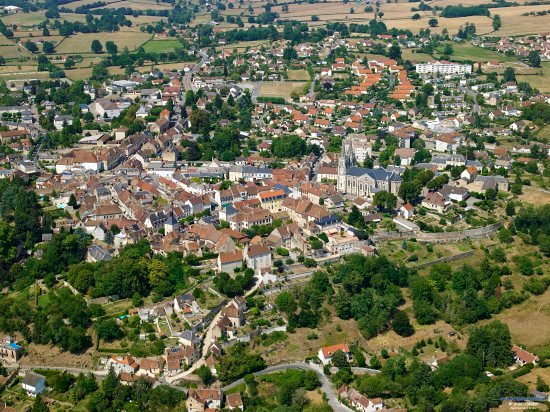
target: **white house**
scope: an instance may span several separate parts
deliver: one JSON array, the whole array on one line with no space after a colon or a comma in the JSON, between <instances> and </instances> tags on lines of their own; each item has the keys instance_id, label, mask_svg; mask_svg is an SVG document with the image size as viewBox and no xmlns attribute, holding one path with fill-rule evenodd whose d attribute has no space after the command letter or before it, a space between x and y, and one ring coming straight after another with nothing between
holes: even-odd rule
<instances>
[{"instance_id":1,"label":"white house","mask_svg":"<svg viewBox=\"0 0 550 412\"><path fill-rule=\"evenodd\" d=\"M267 246L263 245L251 245L246 247L245 252L247 266L252 269L257 273L259 273L261 269L268 268L272 267L271 251Z\"/></svg>"},{"instance_id":2,"label":"white house","mask_svg":"<svg viewBox=\"0 0 550 412\"><path fill-rule=\"evenodd\" d=\"M112 367L114 371L118 376L121 372L133 374L139 369L139 365L133 357L129 356L112 356L107 363L107 369Z\"/></svg>"},{"instance_id":3,"label":"white house","mask_svg":"<svg viewBox=\"0 0 550 412\"><path fill-rule=\"evenodd\" d=\"M46 387L46 381L44 376L32 372L28 372L25 376L22 383L22 387L26 392L28 396L35 397L45 391Z\"/></svg>"},{"instance_id":4,"label":"white house","mask_svg":"<svg viewBox=\"0 0 550 412\"><path fill-rule=\"evenodd\" d=\"M515 344L512 348L513 355L515 360L517 364L523 366L529 363L534 365L538 362L539 358L535 355L523 349L516 345Z\"/></svg>"},{"instance_id":5,"label":"white house","mask_svg":"<svg viewBox=\"0 0 550 412\"><path fill-rule=\"evenodd\" d=\"M330 346L324 347L319 349L318 356L319 360L321 361L323 365L327 365L331 363L332 357L334 353L340 350L344 353L349 360L351 353L348 344L337 344Z\"/></svg>"},{"instance_id":6,"label":"white house","mask_svg":"<svg viewBox=\"0 0 550 412\"><path fill-rule=\"evenodd\" d=\"M408 219L412 218L414 214L414 206L409 203L406 203L402 205L399 210L399 213L403 218Z\"/></svg>"},{"instance_id":7,"label":"white house","mask_svg":"<svg viewBox=\"0 0 550 412\"><path fill-rule=\"evenodd\" d=\"M72 116L68 115L59 115L54 117L54 126L57 130L61 130L62 129L66 126L71 125L73 124L73 120Z\"/></svg>"}]
</instances>

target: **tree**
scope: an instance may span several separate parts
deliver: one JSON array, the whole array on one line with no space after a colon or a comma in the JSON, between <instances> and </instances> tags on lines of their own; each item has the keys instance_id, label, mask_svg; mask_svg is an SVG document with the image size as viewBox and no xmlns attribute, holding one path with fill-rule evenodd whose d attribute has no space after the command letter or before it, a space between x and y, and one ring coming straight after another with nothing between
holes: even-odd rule
<instances>
[{"instance_id":1,"label":"tree","mask_svg":"<svg viewBox=\"0 0 550 412\"><path fill-rule=\"evenodd\" d=\"M412 15L412 20L420 20L421 17L419 13L416 13Z\"/></svg>"},{"instance_id":2,"label":"tree","mask_svg":"<svg viewBox=\"0 0 550 412\"><path fill-rule=\"evenodd\" d=\"M541 60L540 53L537 51L531 51L528 56L527 61L528 59L528 64L532 67L538 68L541 67Z\"/></svg>"},{"instance_id":3,"label":"tree","mask_svg":"<svg viewBox=\"0 0 550 412\"><path fill-rule=\"evenodd\" d=\"M112 41L107 41L105 44L106 50L109 54L113 55L117 54L118 50L117 44Z\"/></svg>"},{"instance_id":4,"label":"tree","mask_svg":"<svg viewBox=\"0 0 550 412\"><path fill-rule=\"evenodd\" d=\"M213 376L211 371L210 368L205 365L201 365L197 370L196 373L200 378L203 383L203 384L207 385L211 383Z\"/></svg>"},{"instance_id":5,"label":"tree","mask_svg":"<svg viewBox=\"0 0 550 412\"><path fill-rule=\"evenodd\" d=\"M483 366L498 367L505 367L511 365L513 361L511 336L508 326L500 321L494 321L484 326L472 329L466 348L466 353L474 356L480 361Z\"/></svg>"},{"instance_id":6,"label":"tree","mask_svg":"<svg viewBox=\"0 0 550 412\"><path fill-rule=\"evenodd\" d=\"M48 412L49 410L48 406L46 404L42 398L42 394L38 394L33 404L32 408L32 412Z\"/></svg>"},{"instance_id":7,"label":"tree","mask_svg":"<svg viewBox=\"0 0 550 412\"><path fill-rule=\"evenodd\" d=\"M449 56L453 54L454 52L454 51L453 47L451 43L446 43L443 49L443 54Z\"/></svg>"},{"instance_id":8,"label":"tree","mask_svg":"<svg viewBox=\"0 0 550 412\"><path fill-rule=\"evenodd\" d=\"M550 391L550 387L549 386L541 377L542 376L537 376L536 385L536 390L542 392L546 392Z\"/></svg>"},{"instance_id":9,"label":"tree","mask_svg":"<svg viewBox=\"0 0 550 412\"><path fill-rule=\"evenodd\" d=\"M395 314L392 323L392 327L395 332L399 335L405 337L410 336L414 334L414 329L410 323L409 318L405 312L397 310Z\"/></svg>"},{"instance_id":10,"label":"tree","mask_svg":"<svg viewBox=\"0 0 550 412\"><path fill-rule=\"evenodd\" d=\"M401 59L402 54L401 51L400 47L396 44L392 44L388 52L388 57L396 60Z\"/></svg>"},{"instance_id":11,"label":"tree","mask_svg":"<svg viewBox=\"0 0 550 412\"><path fill-rule=\"evenodd\" d=\"M91 44L91 51L94 53L98 54L102 53L103 49L103 47L100 41L96 39L94 39Z\"/></svg>"},{"instance_id":12,"label":"tree","mask_svg":"<svg viewBox=\"0 0 550 412\"><path fill-rule=\"evenodd\" d=\"M50 54L54 52L55 48L54 44L53 43L48 41L44 41L43 44L43 52L47 54Z\"/></svg>"},{"instance_id":13,"label":"tree","mask_svg":"<svg viewBox=\"0 0 550 412\"><path fill-rule=\"evenodd\" d=\"M345 368L349 367L349 363L347 357L347 356L342 350L338 350L332 354L331 361L332 365L338 368Z\"/></svg>"},{"instance_id":14,"label":"tree","mask_svg":"<svg viewBox=\"0 0 550 412\"><path fill-rule=\"evenodd\" d=\"M502 24L500 16L497 14L496 13L493 17L492 25L494 31L498 31L501 28Z\"/></svg>"},{"instance_id":15,"label":"tree","mask_svg":"<svg viewBox=\"0 0 550 412\"><path fill-rule=\"evenodd\" d=\"M96 332L99 339L102 339L107 342L111 342L115 340L121 339L124 335L124 333L114 319L105 319L95 325Z\"/></svg>"},{"instance_id":16,"label":"tree","mask_svg":"<svg viewBox=\"0 0 550 412\"><path fill-rule=\"evenodd\" d=\"M400 187L399 192L399 196L406 202L410 202L416 198L420 195L422 189L420 183L417 181L412 181L408 182L403 182Z\"/></svg>"},{"instance_id":17,"label":"tree","mask_svg":"<svg viewBox=\"0 0 550 412\"><path fill-rule=\"evenodd\" d=\"M192 111L189 118L191 125L191 130L193 133L208 134L211 128L211 123L208 114L205 110L197 109Z\"/></svg>"},{"instance_id":18,"label":"tree","mask_svg":"<svg viewBox=\"0 0 550 412\"><path fill-rule=\"evenodd\" d=\"M515 73L515 69L512 67L507 67L504 72L503 75L503 81L506 82L515 82L516 80Z\"/></svg>"},{"instance_id":19,"label":"tree","mask_svg":"<svg viewBox=\"0 0 550 412\"><path fill-rule=\"evenodd\" d=\"M350 213L347 220L350 225L357 227L362 227L364 222L363 216L356 205L353 205Z\"/></svg>"},{"instance_id":20,"label":"tree","mask_svg":"<svg viewBox=\"0 0 550 412\"><path fill-rule=\"evenodd\" d=\"M428 20L428 23L430 27L437 27L438 25L438 20L436 18L432 18Z\"/></svg>"},{"instance_id":21,"label":"tree","mask_svg":"<svg viewBox=\"0 0 550 412\"><path fill-rule=\"evenodd\" d=\"M293 295L287 291L283 291L276 297L275 302L277 308L288 316L296 311L297 305Z\"/></svg>"},{"instance_id":22,"label":"tree","mask_svg":"<svg viewBox=\"0 0 550 412\"><path fill-rule=\"evenodd\" d=\"M386 191L379 191L374 195L373 202L373 206L383 209L390 210L395 208L397 203L397 197L391 193Z\"/></svg>"},{"instance_id":23,"label":"tree","mask_svg":"<svg viewBox=\"0 0 550 412\"><path fill-rule=\"evenodd\" d=\"M32 53L36 53L38 51L38 47L37 47L36 43L33 42L29 40L25 42L25 48Z\"/></svg>"},{"instance_id":24,"label":"tree","mask_svg":"<svg viewBox=\"0 0 550 412\"><path fill-rule=\"evenodd\" d=\"M71 194L68 202L68 206L70 206L76 209L78 206L77 200L74 194Z\"/></svg>"}]
</instances>

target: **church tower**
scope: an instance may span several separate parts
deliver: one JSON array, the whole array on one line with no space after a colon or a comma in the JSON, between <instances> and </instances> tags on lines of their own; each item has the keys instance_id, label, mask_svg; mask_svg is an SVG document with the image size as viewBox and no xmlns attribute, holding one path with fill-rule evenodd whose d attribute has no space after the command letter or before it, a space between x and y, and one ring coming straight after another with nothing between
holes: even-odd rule
<instances>
[{"instance_id":1,"label":"church tower","mask_svg":"<svg viewBox=\"0 0 550 412\"><path fill-rule=\"evenodd\" d=\"M164 227L165 231L165 235L169 234L170 233L179 231L179 223L175 218L173 212L173 205L170 210L170 213L168 218L165 222Z\"/></svg>"},{"instance_id":2,"label":"church tower","mask_svg":"<svg viewBox=\"0 0 550 412\"><path fill-rule=\"evenodd\" d=\"M340 192L345 193L346 191L346 178L349 167L353 166L353 152L351 140L344 139L342 143L342 147L341 154L338 164L337 171L337 187Z\"/></svg>"}]
</instances>

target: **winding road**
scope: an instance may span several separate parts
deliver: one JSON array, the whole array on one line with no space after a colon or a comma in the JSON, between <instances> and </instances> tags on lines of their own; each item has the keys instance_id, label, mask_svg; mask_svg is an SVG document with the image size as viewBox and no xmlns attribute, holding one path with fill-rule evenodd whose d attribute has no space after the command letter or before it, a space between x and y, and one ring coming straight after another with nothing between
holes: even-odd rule
<instances>
[{"instance_id":1,"label":"winding road","mask_svg":"<svg viewBox=\"0 0 550 412\"><path fill-rule=\"evenodd\" d=\"M341 403L333 390L331 383L327 376L323 372L322 368L313 364L297 362L295 363L283 364L269 367L261 371L254 373L254 376L259 376L271 373L290 369L294 369L312 371L316 372L321 382L321 389L327 396L329 406L331 407L333 411L340 412L353 412L353 410ZM240 379L222 388L223 393L224 392L244 383L244 379Z\"/></svg>"}]
</instances>

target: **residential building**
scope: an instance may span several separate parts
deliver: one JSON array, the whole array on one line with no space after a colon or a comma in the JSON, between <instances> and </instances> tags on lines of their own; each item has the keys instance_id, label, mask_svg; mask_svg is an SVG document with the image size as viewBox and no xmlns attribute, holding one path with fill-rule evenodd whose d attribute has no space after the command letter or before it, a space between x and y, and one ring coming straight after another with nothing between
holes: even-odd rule
<instances>
[{"instance_id":1,"label":"residential building","mask_svg":"<svg viewBox=\"0 0 550 412\"><path fill-rule=\"evenodd\" d=\"M345 344L338 344L324 347L319 349L318 354L319 359L323 365L327 365L331 364L331 360L334 353L338 351L342 351L348 359L351 357L351 352L348 345L344 343Z\"/></svg>"}]
</instances>

